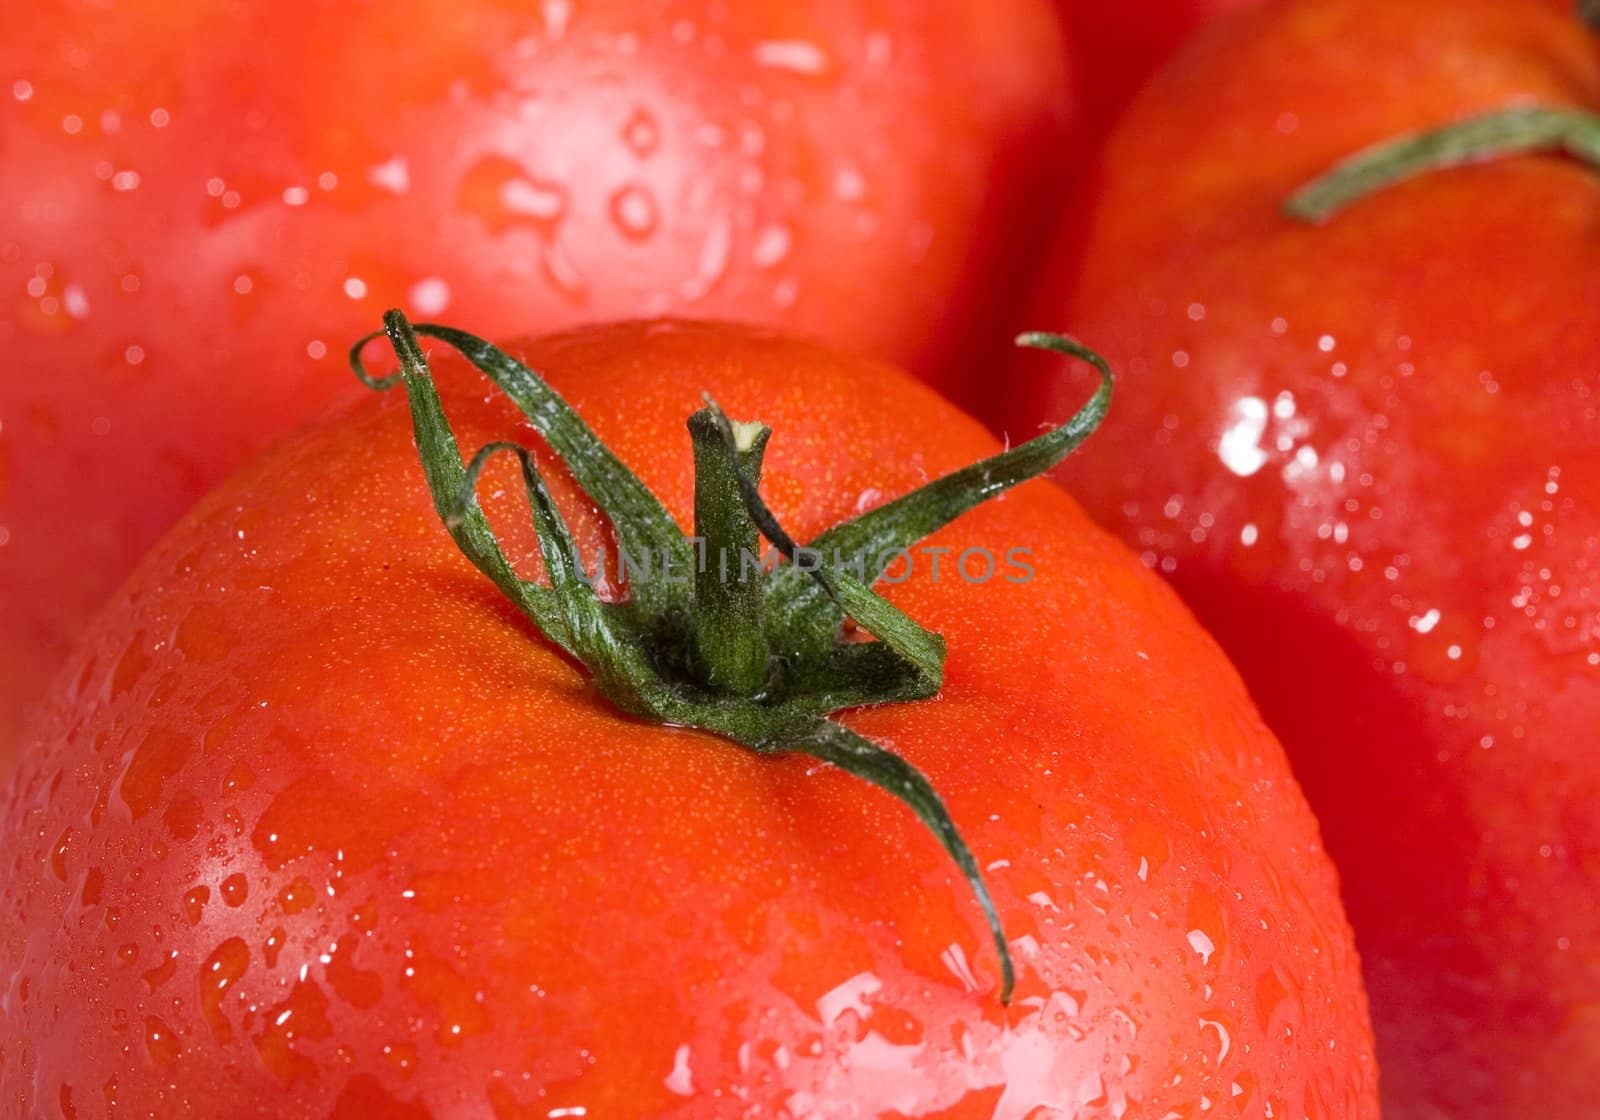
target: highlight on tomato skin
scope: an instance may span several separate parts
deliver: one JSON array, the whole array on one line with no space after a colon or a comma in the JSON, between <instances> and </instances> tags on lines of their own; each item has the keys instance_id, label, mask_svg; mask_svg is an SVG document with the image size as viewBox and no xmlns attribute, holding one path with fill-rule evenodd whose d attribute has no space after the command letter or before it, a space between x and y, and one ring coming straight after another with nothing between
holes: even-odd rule
<instances>
[{"instance_id":1,"label":"highlight on tomato skin","mask_svg":"<svg viewBox=\"0 0 1600 1120\"><path fill-rule=\"evenodd\" d=\"M1600 712L1600 465L1594 371L1600 368L1600 41L1563 5L1491 0L1391 4L1370 0L1296 0L1217 24L1137 99L1106 150L1085 246L1061 250L1034 308L1034 321L1094 339L1118 371L1117 402L1089 457L1065 462L1058 475L1096 518L1162 570L1235 661L1288 752L1322 826L1363 956L1390 1120L1590 1118L1597 1070L1600 919L1594 732ZM1442 167L1356 193L1311 224L1286 217L1285 204L1312 181L1370 147L1487 119L1518 129L1537 122L1589 140ZM1073 406L1056 370L1020 371L1004 425L1021 433Z\"/></svg>"},{"instance_id":2,"label":"highlight on tomato skin","mask_svg":"<svg viewBox=\"0 0 1600 1120\"><path fill-rule=\"evenodd\" d=\"M0 1100L24 1114L183 1114L236 1117L657 1116L993 1117L1218 1114L1376 1118L1376 1079L1356 958L1314 822L1236 675L1170 592L1050 483L1030 482L963 515L927 539L937 548L1030 548L1031 580L934 580L926 564L879 590L896 609L943 637L947 653L938 697L848 711L833 718L927 774L984 870L1018 967L1014 998L1003 1005L989 936L965 883L924 827L879 789L799 756L764 757L717 736L627 719L457 550L423 484L406 401L399 391L359 402L282 442L213 491L151 553L78 649L0 797L0 906L21 919L0 928ZM729 416L770 426L759 485L777 520L800 541L1001 449L999 443L924 386L889 368L753 328L670 322L594 327L503 347L545 376L686 530L697 500L687 419L710 395ZM434 351L431 368L463 453L501 439L528 445L584 556L612 533L516 412L462 361ZM476 493L515 570L536 575L540 556L514 457L491 459Z\"/></svg>"},{"instance_id":3,"label":"highlight on tomato skin","mask_svg":"<svg viewBox=\"0 0 1600 1120\"><path fill-rule=\"evenodd\" d=\"M457 319L488 335L671 312L776 323L900 362L950 392L1005 339L988 325L1021 296L1077 122L1064 45L1049 0L952 5L933 21L918 0L803 5L634 0L396 0L380 3L41 0L15 7L0 41L0 399L0 764L10 758L22 707L42 691L74 636L163 531L251 452L352 393L339 351L390 306Z\"/></svg>"}]
</instances>

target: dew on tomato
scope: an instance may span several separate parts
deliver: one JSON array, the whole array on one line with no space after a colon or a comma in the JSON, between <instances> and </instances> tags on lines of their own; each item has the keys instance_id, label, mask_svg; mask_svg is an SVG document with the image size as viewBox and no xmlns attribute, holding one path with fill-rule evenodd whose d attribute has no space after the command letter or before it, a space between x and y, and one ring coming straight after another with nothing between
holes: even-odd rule
<instances>
[{"instance_id":1,"label":"dew on tomato","mask_svg":"<svg viewBox=\"0 0 1600 1120\"><path fill-rule=\"evenodd\" d=\"M1384 1059L1387 1116L1584 1115L1589 1065L1579 1040L1595 967L1564 948L1600 926L1590 889L1595 832L1577 807L1594 800L1593 765L1573 751L1594 719L1600 629L1590 588L1600 555L1600 523L1592 516L1597 414L1583 371L1594 366L1595 200L1593 168L1549 157L1491 159L1378 190L1317 226L1290 222L1281 211L1291 192L1352 152L1382 140L1505 107L1600 105L1593 39L1567 12L1498 0L1395 6L1356 0L1308 0L1217 27L1193 55L1151 86L1113 142L1083 250L1065 245L1041 318L1103 341L1124 374L1099 461L1066 462L1061 474L1090 509L1176 586L1234 657L1298 767L1337 861L1362 947ZM1056 413L1048 398L1064 390L1035 379L1007 421L1019 432Z\"/></svg>"},{"instance_id":2,"label":"dew on tomato","mask_svg":"<svg viewBox=\"0 0 1600 1120\"><path fill-rule=\"evenodd\" d=\"M210 1114L449 1115L464 1098L501 1111L692 1114L733 1098L769 1112L1027 1117L1041 1108L1105 1116L1269 1099L1365 1118L1374 1089L1354 960L1310 819L1238 682L1170 595L1050 486L1027 486L954 522L934 542L952 548L1027 538L1037 555L1033 584L908 579L889 590L899 606L945 633L951 653L939 699L863 709L840 718L931 772L994 887L1020 977L1013 1004L998 1002L996 959L964 883L900 805L825 765L756 756L722 739L620 719L453 549L420 482L404 405L381 400L309 429L213 496L153 556L75 663L42 735L0 800L0 828L25 853L0 889L32 918L0 933L0 962L33 991L0 1002L0 1088L84 1100L113 1082L122 1109L158 1108L169 1086ZM585 416L681 518L694 490L682 420L703 392L773 424L769 499L806 536L995 448L976 426L900 376L762 333L683 324L595 329L517 346L583 404ZM468 444L518 426L456 363L438 363L452 418ZM480 495L519 563L535 555L515 489ZM81 929L62 926L88 867L104 873L92 917ZM559 479L557 499L581 534L599 534L591 503ZM152 1017L169 1066L140 1060ZM196 821L170 811L189 797L202 807ZM60 880L49 864L69 824ZM205 890L193 925L184 899ZM132 943L137 961L107 967Z\"/></svg>"}]
</instances>

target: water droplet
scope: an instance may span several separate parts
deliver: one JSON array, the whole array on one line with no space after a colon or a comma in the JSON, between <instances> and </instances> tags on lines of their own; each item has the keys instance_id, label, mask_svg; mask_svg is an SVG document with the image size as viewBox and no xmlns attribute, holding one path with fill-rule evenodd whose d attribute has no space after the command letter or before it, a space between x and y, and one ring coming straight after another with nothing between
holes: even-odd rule
<instances>
[{"instance_id":1,"label":"water droplet","mask_svg":"<svg viewBox=\"0 0 1600 1120\"><path fill-rule=\"evenodd\" d=\"M273 928L263 945L263 957L268 969L275 968L278 959L286 940L287 934L285 929L281 926Z\"/></svg>"},{"instance_id":2,"label":"water droplet","mask_svg":"<svg viewBox=\"0 0 1600 1120\"><path fill-rule=\"evenodd\" d=\"M854 201L860 199L865 193L866 183L858 167L853 162L844 162L835 171L833 186L835 195L843 201Z\"/></svg>"},{"instance_id":3,"label":"water droplet","mask_svg":"<svg viewBox=\"0 0 1600 1120\"><path fill-rule=\"evenodd\" d=\"M316 892L304 877L297 876L279 892L278 899L280 907L285 914L291 915L305 910L316 901Z\"/></svg>"},{"instance_id":4,"label":"water droplet","mask_svg":"<svg viewBox=\"0 0 1600 1120\"><path fill-rule=\"evenodd\" d=\"M657 204L652 194L638 185L629 185L620 189L611 196L609 207L611 216L618 229L631 240L646 240L655 232L658 222Z\"/></svg>"},{"instance_id":5,"label":"water droplet","mask_svg":"<svg viewBox=\"0 0 1600 1120\"><path fill-rule=\"evenodd\" d=\"M175 974L178 956L177 950L170 950L162 963L140 975L151 992L156 991Z\"/></svg>"},{"instance_id":6,"label":"water droplet","mask_svg":"<svg viewBox=\"0 0 1600 1120\"><path fill-rule=\"evenodd\" d=\"M354 962L355 951L361 940L354 937L344 937L336 944L326 963L326 976L339 997L354 1007L365 1009L374 1006L382 995L382 981L378 973L360 968Z\"/></svg>"},{"instance_id":7,"label":"water droplet","mask_svg":"<svg viewBox=\"0 0 1600 1120\"><path fill-rule=\"evenodd\" d=\"M573 0L543 0L542 8L547 36L551 41L558 40L564 36L573 14Z\"/></svg>"},{"instance_id":8,"label":"water droplet","mask_svg":"<svg viewBox=\"0 0 1600 1120\"><path fill-rule=\"evenodd\" d=\"M187 791L179 791L172 799L162 817L163 822L170 837L175 840L182 841L193 839L198 832L205 811L198 798Z\"/></svg>"},{"instance_id":9,"label":"water droplet","mask_svg":"<svg viewBox=\"0 0 1600 1120\"><path fill-rule=\"evenodd\" d=\"M830 58L819 45L803 40L770 40L757 43L751 52L758 65L814 77L824 75L830 67Z\"/></svg>"},{"instance_id":10,"label":"water droplet","mask_svg":"<svg viewBox=\"0 0 1600 1120\"><path fill-rule=\"evenodd\" d=\"M196 886L185 893L182 900L185 916L190 925L196 925L203 919L204 909L210 897L210 890L208 886L202 884Z\"/></svg>"},{"instance_id":11,"label":"water droplet","mask_svg":"<svg viewBox=\"0 0 1600 1120\"><path fill-rule=\"evenodd\" d=\"M635 110L623 127L622 136L628 148L641 158L648 157L658 149L660 138L660 130L656 119L647 111L641 108Z\"/></svg>"},{"instance_id":12,"label":"water droplet","mask_svg":"<svg viewBox=\"0 0 1600 1120\"><path fill-rule=\"evenodd\" d=\"M62 296L62 305L69 316L76 320L86 319L90 311L90 303L82 287L75 284L65 286Z\"/></svg>"},{"instance_id":13,"label":"water droplet","mask_svg":"<svg viewBox=\"0 0 1600 1120\"><path fill-rule=\"evenodd\" d=\"M67 881L67 869L66 862L70 849L73 836L73 829L69 826L60 835L52 849L49 862L52 873L58 880L64 883Z\"/></svg>"},{"instance_id":14,"label":"water droplet","mask_svg":"<svg viewBox=\"0 0 1600 1120\"><path fill-rule=\"evenodd\" d=\"M406 989L422 1002L434 1009L441 1024L436 1039L448 1045L454 1045L490 1029L492 1022L485 1005L483 992L442 962L420 955L407 957L410 962L401 975Z\"/></svg>"},{"instance_id":15,"label":"water droplet","mask_svg":"<svg viewBox=\"0 0 1600 1120\"><path fill-rule=\"evenodd\" d=\"M350 821L348 815L340 811L341 805L350 794L347 790L306 778L293 783L278 794L263 813L251 834L251 840L270 869L275 870L315 852L338 852L346 859L345 873L354 874L372 865L384 850L385 837Z\"/></svg>"},{"instance_id":16,"label":"water droplet","mask_svg":"<svg viewBox=\"0 0 1600 1120\"><path fill-rule=\"evenodd\" d=\"M1289 987L1277 973L1277 967L1275 964L1262 973L1256 984L1255 1003L1257 1025L1262 1035L1270 1034L1271 1024L1276 1013L1289 993Z\"/></svg>"},{"instance_id":17,"label":"water droplet","mask_svg":"<svg viewBox=\"0 0 1600 1120\"><path fill-rule=\"evenodd\" d=\"M170 1066L177 1058L180 1050L177 1040L169 1026L157 1017L147 1017L145 1021L145 1040L148 1053L157 1066L164 1068Z\"/></svg>"},{"instance_id":18,"label":"water droplet","mask_svg":"<svg viewBox=\"0 0 1600 1120\"><path fill-rule=\"evenodd\" d=\"M980 991L980 987L964 951L958 943L951 943L940 953L940 960L951 973L963 986L968 993Z\"/></svg>"},{"instance_id":19,"label":"water droplet","mask_svg":"<svg viewBox=\"0 0 1600 1120\"><path fill-rule=\"evenodd\" d=\"M369 182L376 186L393 194L400 195L407 193L410 187L409 167L405 157L397 155L382 163L368 168L367 177ZM319 185L325 190L332 189L338 180L330 173L325 173L319 180ZM322 180L331 177L335 182L325 185Z\"/></svg>"},{"instance_id":20,"label":"water droplet","mask_svg":"<svg viewBox=\"0 0 1600 1120\"><path fill-rule=\"evenodd\" d=\"M80 895L81 904L86 908L97 906L101 899L103 891L104 876L100 869L92 868L86 873L83 888Z\"/></svg>"},{"instance_id":21,"label":"water droplet","mask_svg":"<svg viewBox=\"0 0 1600 1120\"><path fill-rule=\"evenodd\" d=\"M517 177L506 182L501 189L501 201L506 210L544 222L553 222L564 214L566 207L565 189L558 184L529 178Z\"/></svg>"},{"instance_id":22,"label":"water droplet","mask_svg":"<svg viewBox=\"0 0 1600 1120\"><path fill-rule=\"evenodd\" d=\"M222 785L223 794L229 794L250 789L255 784L255 773L248 763L240 761L231 768Z\"/></svg>"},{"instance_id":23,"label":"water droplet","mask_svg":"<svg viewBox=\"0 0 1600 1120\"><path fill-rule=\"evenodd\" d=\"M1219 1068L1229 1054L1231 1047L1231 1033L1225 1024L1219 1020L1201 1018L1199 1022L1202 1029L1210 1029L1215 1031L1219 1039L1219 1046L1216 1058L1216 1063Z\"/></svg>"},{"instance_id":24,"label":"water droplet","mask_svg":"<svg viewBox=\"0 0 1600 1120\"><path fill-rule=\"evenodd\" d=\"M285 1001L264 1011L264 1027L252 1037L257 1051L266 1067L281 1080L287 1081L309 1074L315 1068L308 1059L294 1050L294 1043L297 1038L324 1039L331 1035L332 1029L327 1017L327 998L314 982L302 979L296 982Z\"/></svg>"},{"instance_id":25,"label":"water droplet","mask_svg":"<svg viewBox=\"0 0 1600 1120\"><path fill-rule=\"evenodd\" d=\"M119 782L119 795L137 820L162 802L165 784L183 768L191 755L191 745L187 739L164 729L158 728L149 732L130 758Z\"/></svg>"},{"instance_id":26,"label":"water droplet","mask_svg":"<svg viewBox=\"0 0 1600 1120\"><path fill-rule=\"evenodd\" d=\"M543 248L540 259L543 273L563 296L575 303L582 303L587 299L588 291L585 279L574 263L558 245L548 245Z\"/></svg>"},{"instance_id":27,"label":"water droplet","mask_svg":"<svg viewBox=\"0 0 1600 1120\"><path fill-rule=\"evenodd\" d=\"M691 1096L695 1092L690 1064L690 1047L687 1043L678 1045L675 1052L671 1071L664 1079L663 1083L670 1092L680 1096Z\"/></svg>"},{"instance_id":28,"label":"water droplet","mask_svg":"<svg viewBox=\"0 0 1600 1120\"><path fill-rule=\"evenodd\" d=\"M246 973L250 959L248 949L242 939L235 937L223 942L207 959L202 966L198 979L199 997L202 1014L211 1026L214 1034L219 1042L225 1042L232 1038L232 1029L222 1008L222 1002L230 986Z\"/></svg>"},{"instance_id":29,"label":"water droplet","mask_svg":"<svg viewBox=\"0 0 1600 1120\"><path fill-rule=\"evenodd\" d=\"M451 297L450 289L446 281L438 277L428 277L420 280L411 286L408 295L411 306L417 314L427 316L437 315L448 307Z\"/></svg>"},{"instance_id":30,"label":"water droplet","mask_svg":"<svg viewBox=\"0 0 1600 1120\"><path fill-rule=\"evenodd\" d=\"M566 216L568 204L566 188L558 182L533 178L516 162L503 156L494 155L483 158L466 172L461 181L459 198L462 209L481 218L495 231L517 224L531 225L549 232Z\"/></svg>"},{"instance_id":31,"label":"water droplet","mask_svg":"<svg viewBox=\"0 0 1600 1120\"><path fill-rule=\"evenodd\" d=\"M718 213L713 219L701 248L694 277L684 282L681 289L684 298L692 300L704 297L724 275L730 254L732 238L732 226L727 214Z\"/></svg>"},{"instance_id":32,"label":"water droplet","mask_svg":"<svg viewBox=\"0 0 1600 1120\"><path fill-rule=\"evenodd\" d=\"M769 268L782 262L787 256L791 247L791 237L787 228L781 225L771 225L762 229L758 235L752 253L752 261L758 268Z\"/></svg>"},{"instance_id":33,"label":"water droplet","mask_svg":"<svg viewBox=\"0 0 1600 1120\"><path fill-rule=\"evenodd\" d=\"M235 908L241 905L248 899L248 881L245 875L237 873L225 878L220 885L221 894L224 904L229 907Z\"/></svg>"}]
</instances>

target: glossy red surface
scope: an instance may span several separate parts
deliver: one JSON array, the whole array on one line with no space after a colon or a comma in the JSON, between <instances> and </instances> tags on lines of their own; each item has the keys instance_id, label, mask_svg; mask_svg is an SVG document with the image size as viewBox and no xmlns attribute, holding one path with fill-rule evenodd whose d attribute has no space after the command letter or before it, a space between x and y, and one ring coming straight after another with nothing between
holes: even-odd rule
<instances>
[{"instance_id":1,"label":"glossy red surface","mask_svg":"<svg viewBox=\"0 0 1600 1120\"><path fill-rule=\"evenodd\" d=\"M1560 157L1516 158L1434 175L1367 197L1319 228L1293 224L1279 210L1289 192L1347 154L1379 140L1513 103L1600 106L1600 56L1594 36L1544 4L1482 0L1421 3L1303 0L1216 26L1144 93L1109 145L1082 265L1065 249L1034 321L1093 340L1120 372L1117 398L1094 453L1068 461L1061 476L1097 519L1123 536L1175 585L1232 656L1291 756L1337 863L1366 966L1390 1120L1590 1117L1600 1061L1600 822L1600 758L1593 748L1600 704L1600 175ZM1014 438L1071 409L1074 389L1055 370L1033 369L1008 423Z\"/></svg>"}]
</instances>

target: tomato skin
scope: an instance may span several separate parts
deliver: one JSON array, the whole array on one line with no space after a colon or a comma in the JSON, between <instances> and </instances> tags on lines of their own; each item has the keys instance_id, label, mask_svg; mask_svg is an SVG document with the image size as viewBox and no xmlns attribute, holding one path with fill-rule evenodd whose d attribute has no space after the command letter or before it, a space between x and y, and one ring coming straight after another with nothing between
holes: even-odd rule
<instances>
[{"instance_id":1,"label":"tomato skin","mask_svg":"<svg viewBox=\"0 0 1600 1120\"><path fill-rule=\"evenodd\" d=\"M1527 3L1394 4L1306 0L1221 26L1147 89L1111 142L1081 264L1062 254L1035 321L1094 339L1124 376L1096 456L1066 463L1060 475L1091 512L1161 568L1230 653L1287 749L1322 824L1363 953L1390 1117L1578 1117L1592 1114L1600 962L1580 946L1600 944L1600 833L1591 812L1600 784L1592 743L1600 705L1600 425L1593 396L1600 357L1600 176L1572 161L1523 157L1432 175L1373 194L1318 228L1283 219L1281 200L1343 156L1377 141L1518 102L1600 105L1596 42L1570 18ZM1071 406L1061 387L1037 369L1007 424L1016 433Z\"/></svg>"},{"instance_id":2,"label":"tomato skin","mask_svg":"<svg viewBox=\"0 0 1600 1120\"><path fill-rule=\"evenodd\" d=\"M604 0L508 5L482 0L232 5L48 0L0 39L0 321L0 616L23 635L0 651L0 761L11 752L20 705L39 692L76 631L162 531L243 458L350 390L339 350L393 305L424 319L444 314L486 335L609 318L674 312L777 323L904 363L952 393L994 341L983 326L1024 289L1072 119L1061 34L1047 0L1006 0L929 21L913 0L790 6Z\"/></svg>"},{"instance_id":3,"label":"tomato skin","mask_svg":"<svg viewBox=\"0 0 1600 1120\"><path fill-rule=\"evenodd\" d=\"M1236 677L1170 592L1049 483L1031 483L936 533L930 546L1031 547L1033 582L934 583L926 564L887 594L951 646L942 696L840 717L927 772L986 868L1020 964L1016 1000L1002 1008L986 930L965 885L911 814L875 789L801 758L767 759L705 734L639 724L616 715L453 548L422 485L404 403L395 392L292 437L213 492L149 555L74 657L0 801L1 904L21 919L0 931L0 1100L27 1113L66 1092L86 1116L114 1078L118 1109L182 1115L533 1115L582 1106L592 1115L1024 1116L1041 1103L1087 1117L1232 1100L1246 1117L1289 1108L1362 1120L1375 1116L1375 1081L1356 961L1313 821ZM800 539L997 448L978 425L902 374L775 335L714 325L634 323L516 345L686 525L694 486L684 420L708 390L733 414L772 424L763 490ZM529 430L457 360L434 365L463 447ZM479 487L516 563L537 555L509 473ZM600 539L588 506L557 476L554 489L583 540Z\"/></svg>"}]
</instances>

